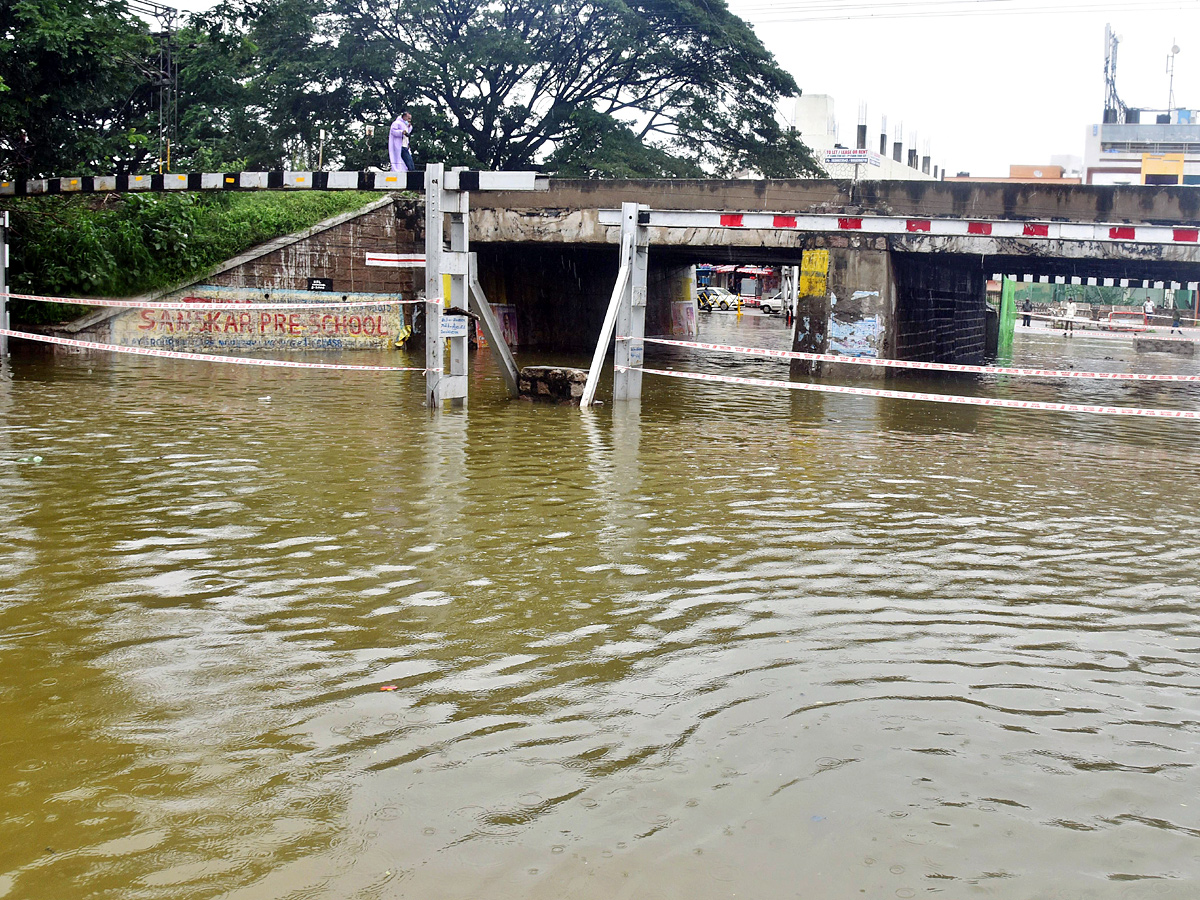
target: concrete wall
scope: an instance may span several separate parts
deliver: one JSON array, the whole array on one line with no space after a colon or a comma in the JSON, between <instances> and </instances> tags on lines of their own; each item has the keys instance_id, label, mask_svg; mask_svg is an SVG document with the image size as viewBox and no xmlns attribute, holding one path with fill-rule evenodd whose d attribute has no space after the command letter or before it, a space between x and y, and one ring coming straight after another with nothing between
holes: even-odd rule
<instances>
[{"instance_id":1,"label":"concrete wall","mask_svg":"<svg viewBox=\"0 0 1200 900\"><path fill-rule=\"evenodd\" d=\"M366 300L400 296L410 300L423 284L423 270L366 266L366 254L378 252L403 253L424 251L423 207L420 203L389 198L378 200L365 209L336 217L303 232L272 241L226 263L193 284L140 299L168 301L225 302L237 305L229 311L101 310L62 329L63 333L131 346L190 351L214 349L354 349L388 347L412 312L394 305L339 310L323 309L315 312L254 309L254 302L328 302L335 299ZM332 292L306 290L310 278L321 278L331 283Z\"/></svg>"},{"instance_id":2,"label":"concrete wall","mask_svg":"<svg viewBox=\"0 0 1200 900\"><path fill-rule=\"evenodd\" d=\"M892 259L896 280L898 299L895 327L897 359L966 364L983 364L987 349L986 278L979 261L968 258L932 258L924 255L894 254Z\"/></svg>"},{"instance_id":3,"label":"concrete wall","mask_svg":"<svg viewBox=\"0 0 1200 900\"><path fill-rule=\"evenodd\" d=\"M892 358L896 346L897 290L890 254L885 245L859 239L835 238L831 248L806 252L803 258L799 301L793 331L793 349L797 351L866 357ZM799 374L814 374L822 370L822 364L797 360L792 369ZM813 262L827 260L824 280ZM864 369L861 374L883 377L883 369Z\"/></svg>"},{"instance_id":4,"label":"concrete wall","mask_svg":"<svg viewBox=\"0 0 1200 900\"><path fill-rule=\"evenodd\" d=\"M357 292L411 295L425 284L421 270L378 267L365 265L368 252L424 253L424 210L421 201L405 201L388 198L375 204L373 209L328 226L302 234L278 247L269 244L228 263L205 281L210 284L232 287L252 287L265 290L304 290L308 277L331 280L334 293Z\"/></svg>"},{"instance_id":5,"label":"concrete wall","mask_svg":"<svg viewBox=\"0 0 1200 900\"><path fill-rule=\"evenodd\" d=\"M476 193L471 196L473 227L477 210L539 210L618 209L622 202L640 202L661 209L680 209L838 213L1012 219L1064 220L1086 222L1200 224L1200 193L1189 187L1068 185L1015 183L954 183L923 181L871 181L852 186L849 181L809 180L551 180L548 193Z\"/></svg>"}]
</instances>

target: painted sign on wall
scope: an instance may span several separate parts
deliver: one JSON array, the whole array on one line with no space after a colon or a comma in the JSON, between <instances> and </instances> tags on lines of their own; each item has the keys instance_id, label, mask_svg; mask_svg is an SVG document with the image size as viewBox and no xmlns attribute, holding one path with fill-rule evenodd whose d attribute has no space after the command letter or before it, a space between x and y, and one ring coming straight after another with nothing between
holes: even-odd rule
<instances>
[{"instance_id":1,"label":"painted sign on wall","mask_svg":"<svg viewBox=\"0 0 1200 900\"><path fill-rule=\"evenodd\" d=\"M311 310L272 310L266 303L328 303L343 296L349 301L371 300L380 296L360 293L338 295L320 291L265 292L242 289L192 288L187 296L168 298L175 302L229 302L229 310L181 310L143 309L121 314L111 321L111 336L114 342L129 346L179 350L230 349L368 349L388 347L404 322L402 306L378 305L341 309L325 306Z\"/></svg>"}]
</instances>

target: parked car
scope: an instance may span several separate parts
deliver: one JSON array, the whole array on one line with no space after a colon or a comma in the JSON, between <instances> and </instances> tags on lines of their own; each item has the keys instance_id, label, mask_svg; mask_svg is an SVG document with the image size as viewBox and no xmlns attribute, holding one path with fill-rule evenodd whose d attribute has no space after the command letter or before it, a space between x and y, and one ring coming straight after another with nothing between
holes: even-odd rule
<instances>
[{"instance_id":1,"label":"parked car","mask_svg":"<svg viewBox=\"0 0 1200 900\"><path fill-rule=\"evenodd\" d=\"M782 313L786 307L786 299L781 292L777 292L767 297L764 297L761 301L760 307L762 311L767 314Z\"/></svg>"},{"instance_id":2,"label":"parked car","mask_svg":"<svg viewBox=\"0 0 1200 900\"><path fill-rule=\"evenodd\" d=\"M714 309L724 310L739 309L741 302L741 298L724 288L713 286L706 286L699 289L698 294L698 305L701 310L710 311Z\"/></svg>"}]
</instances>

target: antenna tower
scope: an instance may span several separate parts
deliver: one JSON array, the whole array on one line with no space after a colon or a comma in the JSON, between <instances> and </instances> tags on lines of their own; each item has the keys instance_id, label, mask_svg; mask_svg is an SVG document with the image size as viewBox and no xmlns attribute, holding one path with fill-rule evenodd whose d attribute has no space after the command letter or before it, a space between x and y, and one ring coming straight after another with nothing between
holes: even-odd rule
<instances>
[{"instance_id":1,"label":"antenna tower","mask_svg":"<svg viewBox=\"0 0 1200 900\"><path fill-rule=\"evenodd\" d=\"M1126 119L1127 106L1119 97L1116 86L1116 76L1118 53L1120 38L1113 31L1110 24L1106 24L1105 31L1105 75L1106 93L1103 122L1108 123L1124 123Z\"/></svg>"}]
</instances>

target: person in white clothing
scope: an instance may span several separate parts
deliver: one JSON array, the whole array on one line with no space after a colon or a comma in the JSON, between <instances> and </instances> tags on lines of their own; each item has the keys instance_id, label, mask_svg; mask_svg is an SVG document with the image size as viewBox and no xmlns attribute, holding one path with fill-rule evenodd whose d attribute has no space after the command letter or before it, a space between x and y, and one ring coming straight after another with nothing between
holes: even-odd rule
<instances>
[{"instance_id":1,"label":"person in white clothing","mask_svg":"<svg viewBox=\"0 0 1200 900\"><path fill-rule=\"evenodd\" d=\"M1151 324L1151 320L1154 314L1154 305L1152 299L1147 298L1143 306L1146 324Z\"/></svg>"},{"instance_id":2,"label":"person in white clothing","mask_svg":"<svg viewBox=\"0 0 1200 900\"><path fill-rule=\"evenodd\" d=\"M413 130L411 112L404 111L392 124L389 131L389 154L392 171L399 172L414 171L415 167L409 144L409 136Z\"/></svg>"},{"instance_id":3,"label":"person in white clothing","mask_svg":"<svg viewBox=\"0 0 1200 900\"><path fill-rule=\"evenodd\" d=\"M1073 297L1067 300L1065 311L1064 336L1073 336L1073 329L1074 319L1077 313L1077 305Z\"/></svg>"}]
</instances>

